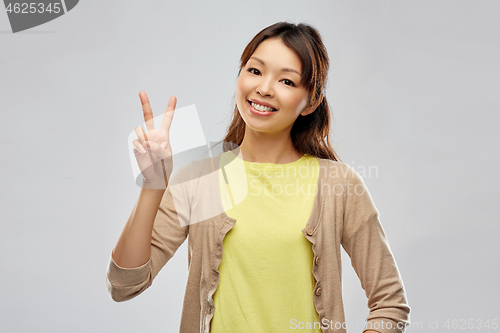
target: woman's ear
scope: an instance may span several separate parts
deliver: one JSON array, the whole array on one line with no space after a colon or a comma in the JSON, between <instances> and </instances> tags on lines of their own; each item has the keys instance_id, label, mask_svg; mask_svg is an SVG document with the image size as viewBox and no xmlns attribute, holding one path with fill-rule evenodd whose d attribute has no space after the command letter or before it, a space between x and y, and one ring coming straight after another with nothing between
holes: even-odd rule
<instances>
[{"instance_id":1,"label":"woman's ear","mask_svg":"<svg viewBox=\"0 0 500 333\"><path fill-rule=\"evenodd\" d=\"M300 114L300 115L305 116L309 115L310 113L314 112L321 103L323 99L323 97L322 96L319 100L318 98L314 104L309 103L308 106L306 106Z\"/></svg>"},{"instance_id":2,"label":"woman's ear","mask_svg":"<svg viewBox=\"0 0 500 333\"><path fill-rule=\"evenodd\" d=\"M304 108L300 114L300 115L305 116L306 116L311 113L316 109L314 108L310 105L305 108Z\"/></svg>"}]
</instances>

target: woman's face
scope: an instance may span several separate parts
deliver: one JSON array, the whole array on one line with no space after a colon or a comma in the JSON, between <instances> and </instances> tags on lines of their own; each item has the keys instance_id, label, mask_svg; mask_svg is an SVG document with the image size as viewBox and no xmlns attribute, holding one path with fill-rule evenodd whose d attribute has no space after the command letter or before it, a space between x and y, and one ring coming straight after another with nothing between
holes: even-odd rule
<instances>
[{"instance_id":1,"label":"woman's face","mask_svg":"<svg viewBox=\"0 0 500 333\"><path fill-rule=\"evenodd\" d=\"M241 71L237 81L235 98L238 109L246 125L246 130L251 130L273 134L283 133L288 135L296 119L300 114L307 115L311 109L305 109L308 103L308 92L301 84L301 62L298 56L278 38L273 38L262 41Z\"/></svg>"}]
</instances>

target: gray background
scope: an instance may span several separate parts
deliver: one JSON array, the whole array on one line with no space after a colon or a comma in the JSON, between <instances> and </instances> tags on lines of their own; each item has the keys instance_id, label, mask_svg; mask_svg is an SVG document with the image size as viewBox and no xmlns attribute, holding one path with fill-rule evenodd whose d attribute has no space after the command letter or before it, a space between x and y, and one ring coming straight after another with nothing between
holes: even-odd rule
<instances>
[{"instance_id":1,"label":"gray background","mask_svg":"<svg viewBox=\"0 0 500 333\"><path fill-rule=\"evenodd\" d=\"M1 296L0 311L2 332L175 332L178 326L186 277L187 255L185 244L162 270L151 288L135 300L115 304L105 290L105 271L111 251L134 204L139 190L132 178L126 139L132 129L143 121L138 92L147 91L156 115L164 112L170 95L177 95L179 107L195 103L208 141L221 139L230 120L239 56L250 39L261 29L280 20L311 23L321 31L330 55L331 67L327 93L334 115L333 144L343 160L359 171L372 165L378 172L365 177L404 280L414 325L410 332L438 331L427 328L430 322L438 322L440 332L447 319L483 321L500 318L498 222L499 210L497 135L493 132L499 120L500 56L500 2L496 1L310 1L195 2L151 1L81 1L71 12L44 25L12 35L5 10L0 10L1 210L0 241ZM347 321L354 322L364 319L368 313L364 293L345 255L344 292ZM491 332L492 328L465 331Z\"/></svg>"}]
</instances>

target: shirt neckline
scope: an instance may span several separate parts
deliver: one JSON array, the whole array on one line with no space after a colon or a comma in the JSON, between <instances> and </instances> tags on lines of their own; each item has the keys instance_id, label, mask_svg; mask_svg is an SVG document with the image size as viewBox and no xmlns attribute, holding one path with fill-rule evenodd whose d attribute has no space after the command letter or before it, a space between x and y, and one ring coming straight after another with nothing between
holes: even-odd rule
<instances>
[{"instance_id":1,"label":"shirt neckline","mask_svg":"<svg viewBox=\"0 0 500 333\"><path fill-rule=\"evenodd\" d=\"M252 162L244 160L240 158L231 150L229 151L237 160L242 162L246 165L248 166L250 165L255 166L270 167L268 166L275 167L281 167L292 166L296 164L303 162L305 158L306 159L308 155L305 153L298 159L292 162L280 164L281 163L263 162Z\"/></svg>"},{"instance_id":2,"label":"shirt neckline","mask_svg":"<svg viewBox=\"0 0 500 333\"><path fill-rule=\"evenodd\" d=\"M323 197L320 184L321 185L323 181L322 176L320 171L317 181L318 191L315 197L313 205L312 212L307 221L307 223L302 230L303 231L315 229L316 225L315 220L317 220L321 214L323 203ZM219 208L221 213L215 215L220 215L223 223L229 222L233 226L237 220L227 215L224 210L222 201L219 194L211 196L212 206L212 214L216 214L216 209ZM220 180L219 170L218 166L220 162L220 158L222 154L219 154L213 161L217 166L215 174L213 180L217 186L213 188L219 188L219 184ZM322 159L321 159L314 156L317 160L321 171ZM290 163L295 163L299 161L307 155L305 153L300 159L296 161Z\"/></svg>"}]
</instances>

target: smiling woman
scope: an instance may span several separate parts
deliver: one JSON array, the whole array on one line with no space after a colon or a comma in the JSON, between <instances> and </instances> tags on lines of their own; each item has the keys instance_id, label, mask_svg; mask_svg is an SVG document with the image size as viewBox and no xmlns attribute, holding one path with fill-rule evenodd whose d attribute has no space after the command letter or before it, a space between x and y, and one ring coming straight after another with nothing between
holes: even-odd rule
<instances>
[{"instance_id":1,"label":"smiling woman","mask_svg":"<svg viewBox=\"0 0 500 333\"><path fill-rule=\"evenodd\" d=\"M308 92L301 82L301 62L297 55L292 51L278 38L272 38L264 41L256 50L243 69L238 78L236 90L236 102L241 115L249 131L247 135L252 131L276 134L280 131L284 131L286 136L290 137L289 132L299 114L304 116L315 110L310 107L306 108L309 99ZM264 121L258 116L272 116Z\"/></svg>"},{"instance_id":2,"label":"smiling woman","mask_svg":"<svg viewBox=\"0 0 500 333\"><path fill-rule=\"evenodd\" d=\"M338 161L338 156L330 145L329 136L331 117L324 90L329 66L327 51L317 30L305 24L294 25L287 23L277 23L263 30L252 39L245 49L240 60L240 70L236 90L236 104L231 125L224 140L241 146L242 152L250 160L268 161L277 163L289 161L277 151L288 150L285 154L295 160L305 153L322 158ZM257 141L266 141L271 135L276 145L279 141L279 147L275 145L271 148L266 144L258 144ZM274 114L264 107L276 109ZM250 149L258 145L260 149ZM267 149L273 149L274 153L270 153ZM266 119L257 116L271 117Z\"/></svg>"},{"instance_id":3,"label":"smiling woman","mask_svg":"<svg viewBox=\"0 0 500 333\"><path fill-rule=\"evenodd\" d=\"M170 178L172 157L168 134L177 99L171 98L160 129L154 129L149 101L145 93L140 93L148 134L136 129L135 155L144 178L144 187L110 259L107 275L108 290L114 300L123 301L135 297L151 285L154 278L188 236L189 271L179 332L247 332L272 333L305 329L309 332L346 333L342 296L341 247L345 249L367 295L369 311L363 332L401 333L408 323L409 311L402 280L379 219L379 214L361 177L353 168L340 161L329 142L330 112L324 90L328 69L328 56L319 33L309 25L280 22L264 29L255 36L243 52L236 86L233 118L223 142L223 153L213 158L194 161L180 168L175 177ZM207 211L214 214L200 219L195 217ZM233 200L242 193L242 200Z\"/></svg>"}]
</instances>

